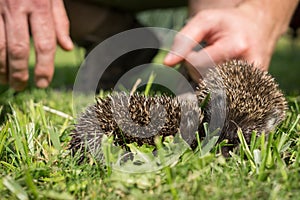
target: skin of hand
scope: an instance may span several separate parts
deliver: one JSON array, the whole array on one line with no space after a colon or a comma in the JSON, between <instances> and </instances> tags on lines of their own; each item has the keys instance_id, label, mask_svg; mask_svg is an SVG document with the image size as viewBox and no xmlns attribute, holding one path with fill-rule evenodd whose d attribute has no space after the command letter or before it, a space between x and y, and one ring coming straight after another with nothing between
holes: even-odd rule
<instances>
[{"instance_id":1,"label":"skin of hand","mask_svg":"<svg viewBox=\"0 0 300 200\"><path fill-rule=\"evenodd\" d=\"M175 38L170 52L166 57L164 61L164 65L172 66L187 60L186 66L192 78L197 82L201 76L197 72L208 66L213 62L218 63L231 59L236 58L244 59L255 64L263 70L268 70L271 57L277 41L282 34L287 30L289 21L298 2L297 0L284 1L276 0L245 0L236 7L228 8L222 8L202 10L195 15L179 33ZM205 41L207 46L199 51L193 51L194 43L190 42L182 37L183 35L197 42Z\"/></svg>"},{"instance_id":2,"label":"skin of hand","mask_svg":"<svg viewBox=\"0 0 300 200\"><path fill-rule=\"evenodd\" d=\"M65 10L63 0L0 0L0 78L0 83L4 84L8 83L11 87L17 91L23 90L26 86L29 77L28 70L28 64L30 45L30 31L33 39L36 57L36 61L34 73L36 85L41 88L47 87L51 81L54 71L54 60L57 42L64 50L70 50L73 48L73 44L69 36L69 22Z\"/></svg>"},{"instance_id":3,"label":"skin of hand","mask_svg":"<svg viewBox=\"0 0 300 200\"><path fill-rule=\"evenodd\" d=\"M203 10L211 9L215 9L219 8L223 9L224 8L232 8L237 6L242 2L246 0L189 0L189 4L188 8L189 16L191 17L195 15L199 12Z\"/></svg>"}]
</instances>

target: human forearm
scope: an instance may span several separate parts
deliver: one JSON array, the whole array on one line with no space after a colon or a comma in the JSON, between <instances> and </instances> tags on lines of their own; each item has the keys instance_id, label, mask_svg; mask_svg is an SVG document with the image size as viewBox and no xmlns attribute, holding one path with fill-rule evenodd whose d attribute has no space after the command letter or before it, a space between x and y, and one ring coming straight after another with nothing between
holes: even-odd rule
<instances>
[{"instance_id":1,"label":"human forearm","mask_svg":"<svg viewBox=\"0 0 300 200\"><path fill-rule=\"evenodd\" d=\"M189 16L193 16L198 13L198 12L206 9L227 8L238 6L241 2L246 1L244 0L189 0Z\"/></svg>"},{"instance_id":2,"label":"human forearm","mask_svg":"<svg viewBox=\"0 0 300 200\"><path fill-rule=\"evenodd\" d=\"M274 37L279 37L287 31L289 23L293 14L294 10L295 10L299 0L288 0L284 1L280 0L246 0L245 2L240 4L241 5L238 6L246 12L252 12L256 13L256 18L264 21L266 26L268 26L273 29L272 33Z\"/></svg>"}]
</instances>

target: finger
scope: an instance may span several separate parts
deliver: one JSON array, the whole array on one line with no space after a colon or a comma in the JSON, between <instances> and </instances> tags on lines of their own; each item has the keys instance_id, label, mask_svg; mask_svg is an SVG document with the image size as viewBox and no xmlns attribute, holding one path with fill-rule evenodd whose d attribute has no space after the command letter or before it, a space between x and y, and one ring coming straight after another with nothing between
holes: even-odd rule
<instances>
[{"instance_id":1,"label":"finger","mask_svg":"<svg viewBox=\"0 0 300 200\"><path fill-rule=\"evenodd\" d=\"M199 45L199 42L202 41L209 32L212 26L212 23L206 23L206 18L201 12L194 17L188 23L175 37L173 44L171 48L171 52L167 55L164 61L164 64L167 65L172 66L180 62L185 58L188 53L192 51L195 46Z\"/></svg>"},{"instance_id":2,"label":"finger","mask_svg":"<svg viewBox=\"0 0 300 200\"><path fill-rule=\"evenodd\" d=\"M244 41L246 40L237 38L233 41L233 40L227 37L225 38L220 40L206 47L200 51L198 52L190 52L187 58L191 61L193 65L198 67L201 68L211 67L214 63L217 64L224 61L236 58L244 58L248 51L248 44Z\"/></svg>"},{"instance_id":3,"label":"finger","mask_svg":"<svg viewBox=\"0 0 300 200\"><path fill-rule=\"evenodd\" d=\"M72 41L70 37L69 29L70 25L66 12L63 1L61 0L52 0L52 6L54 21L54 23L56 34L57 39L59 44L63 49L68 50L72 50L74 46Z\"/></svg>"},{"instance_id":4,"label":"finger","mask_svg":"<svg viewBox=\"0 0 300 200\"><path fill-rule=\"evenodd\" d=\"M0 83L2 84L6 84L8 81L8 75L6 59L6 42L5 31L5 27L3 21L2 15L0 15Z\"/></svg>"},{"instance_id":5,"label":"finger","mask_svg":"<svg viewBox=\"0 0 300 200\"><path fill-rule=\"evenodd\" d=\"M185 66L186 66L189 73L192 79L196 82L198 82L201 78L205 77L205 76L208 71L208 69L214 67L216 64L204 49L198 52L193 51L188 54L186 58L186 62Z\"/></svg>"},{"instance_id":6,"label":"finger","mask_svg":"<svg viewBox=\"0 0 300 200\"><path fill-rule=\"evenodd\" d=\"M26 87L29 75L28 74L28 70L29 48L29 30L27 18L25 14L18 12L14 12L16 13L8 14L4 15L6 35L7 44L8 64L9 83L12 88L18 91L22 90Z\"/></svg>"},{"instance_id":7,"label":"finger","mask_svg":"<svg viewBox=\"0 0 300 200\"><path fill-rule=\"evenodd\" d=\"M253 63L255 67L266 71L268 68L270 60L272 53L272 51L268 52L262 52L258 49L256 45L250 45L248 44L246 39L237 36L234 41L231 39L223 39L203 49L206 54L209 55L214 63L218 64L227 60L234 59L241 59L245 60L250 63ZM201 68L205 67L205 63L200 61L201 57L198 55L199 56L198 61L195 61L196 65ZM194 60L198 59L197 58L196 55Z\"/></svg>"},{"instance_id":8,"label":"finger","mask_svg":"<svg viewBox=\"0 0 300 200\"><path fill-rule=\"evenodd\" d=\"M221 48L218 44L214 44L209 46L208 46L198 52L190 52L187 58L189 61L193 66L197 66L199 68L208 68L214 66L214 65L226 60L227 60L232 56L231 52L227 49Z\"/></svg>"},{"instance_id":9,"label":"finger","mask_svg":"<svg viewBox=\"0 0 300 200\"><path fill-rule=\"evenodd\" d=\"M246 45L242 42L238 42L238 39L235 44L231 40L223 39L211 45L206 47L200 51L198 52L193 51L189 53L186 57L186 61L190 64L187 66L192 78L196 81L198 81L198 77L204 77L208 71L209 68L211 68L224 61L236 58L244 58L244 56L247 51Z\"/></svg>"},{"instance_id":10,"label":"finger","mask_svg":"<svg viewBox=\"0 0 300 200\"><path fill-rule=\"evenodd\" d=\"M43 1L38 10L32 12L29 19L31 27L31 30L34 42L35 51L36 55L35 76L35 80L37 87L44 88L48 86L52 79L54 71L54 60L56 48L56 39L53 20L52 16L51 3L50 1Z\"/></svg>"}]
</instances>

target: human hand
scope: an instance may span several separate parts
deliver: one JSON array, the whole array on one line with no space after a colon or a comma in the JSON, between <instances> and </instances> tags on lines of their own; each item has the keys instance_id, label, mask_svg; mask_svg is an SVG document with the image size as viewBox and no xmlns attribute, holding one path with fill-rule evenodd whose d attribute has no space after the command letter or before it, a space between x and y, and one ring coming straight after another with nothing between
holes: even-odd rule
<instances>
[{"instance_id":1,"label":"human hand","mask_svg":"<svg viewBox=\"0 0 300 200\"><path fill-rule=\"evenodd\" d=\"M21 1L17 0L0 0L0 83L8 83L11 87L17 91L23 90L26 86L29 77L28 72L28 64L30 45L30 38L29 29L33 37L36 59L34 74L35 74L35 82L38 87L43 88L47 87L51 81L54 71L54 59L56 47L56 41L64 50L70 50L73 48L73 44L69 36L69 23L62 0L25 0Z\"/></svg>"},{"instance_id":2,"label":"human hand","mask_svg":"<svg viewBox=\"0 0 300 200\"><path fill-rule=\"evenodd\" d=\"M267 70L270 62L271 56L278 38L284 33L287 27L289 17L291 16L293 9L282 9L281 3L280 5L277 0L272 3L277 2L281 7L269 6L272 4L261 4L254 1L246 1L237 7L229 8L204 10L196 14L179 33L175 38L171 51L164 60L164 64L172 66L182 61L189 61L186 65L192 78L197 82L201 76L197 71L207 66L211 66L211 62L210 58L216 63L235 58L244 59L250 62L254 62L263 70ZM205 40L207 46L198 52L193 50L195 44ZM182 35L195 41L191 43L191 40L185 39ZM276 12L277 8L284 10L281 12ZM297 5L294 3L291 7Z\"/></svg>"}]
</instances>

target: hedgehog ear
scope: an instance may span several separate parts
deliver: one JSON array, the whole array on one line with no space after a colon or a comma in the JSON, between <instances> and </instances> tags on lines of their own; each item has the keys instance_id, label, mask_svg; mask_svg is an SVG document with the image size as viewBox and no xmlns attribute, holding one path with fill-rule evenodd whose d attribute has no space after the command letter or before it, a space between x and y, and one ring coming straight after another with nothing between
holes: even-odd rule
<instances>
[{"instance_id":1,"label":"hedgehog ear","mask_svg":"<svg viewBox=\"0 0 300 200\"><path fill-rule=\"evenodd\" d=\"M269 115L271 116L267 118L265 124L265 130L263 130L267 133L268 133L275 129L275 128L283 119L282 117L278 117L282 115L281 111L277 109L276 109L271 112L273 113Z\"/></svg>"},{"instance_id":2,"label":"hedgehog ear","mask_svg":"<svg viewBox=\"0 0 300 200\"><path fill-rule=\"evenodd\" d=\"M266 125L265 130L266 128L265 132L268 133L273 130L274 130L278 122L279 121L275 118L277 117L273 117L269 118L266 122Z\"/></svg>"},{"instance_id":3,"label":"hedgehog ear","mask_svg":"<svg viewBox=\"0 0 300 200\"><path fill-rule=\"evenodd\" d=\"M266 115L269 116L267 120L266 121L266 129L268 129L264 131L269 132L275 129L278 124L279 124L285 119L286 115L287 104L286 101L284 105L282 105L286 108L281 109L283 108L277 107L273 108L270 112L272 114Z\"/></svg>"}]
</instances>

